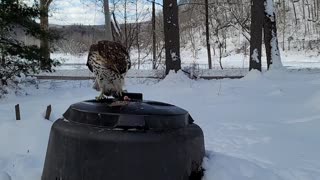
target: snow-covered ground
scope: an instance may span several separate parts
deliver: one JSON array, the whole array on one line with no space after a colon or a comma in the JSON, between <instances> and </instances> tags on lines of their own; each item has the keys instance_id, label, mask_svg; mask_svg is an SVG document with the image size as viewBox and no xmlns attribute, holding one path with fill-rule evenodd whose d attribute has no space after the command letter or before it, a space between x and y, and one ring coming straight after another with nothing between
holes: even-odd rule
<instances>
[{"instance_id":1,"label":"snow-covered ground","mask_svg":"<svg viewBox=\"0 0 320 180\"><path fill-rule=\"evenodd\" d=\"M204 161L205 173L204 180L320 180L320 105L320 72L305 71L280 71L267 72L263 74L253 71L241 79L233 80L228 79L218 80L192 80L186 77L183 73L171 74L161 81L146 79L128 79L126 88L131 92L142 92L145 99L157 100L174 104L188 110L197 123L201 126L204 132L207 155ZM40 180L44 161L50 128L53 122L63 114L70 104L92 98L98 94L91 87L92 81L40 81L38 90L31 86L26 88L25 95L10 95L4 99L0 100L0 180L8 180L9 175L12 180ZM53 109L51 121L45 120L43 116L46 107L50 103ZM15 122L14 105L20 104L22 120Z\"/></svg>"},{"instance_id":2,"label":"snow-covered ground","mask_svg":"<svg viewBox=\"0 0 320 180\"><path fill-rule=\"evenodd\" d=\"M191 51L182 50L181 57L182 55L182 69L192 72L197 76L201 77L216 76L243 76L248 73L249 65L249 57L243 54L230 54L229 56L222 58L222 64L224 69L221 69L218 61L218 57L213 57L213 70L208 70L207 53L205 48L201 48L198 52L197 58L193 58ZM42 73L39 75L52 76L81 76L83 77L94 76L88 69L86 65L87 57L87 53L77 56L66 54L54 53L52 58L63 59L63 66L56 67L56 71L53 73ZM302 69L307 69L316 72L320 72L320 57L316 51L308 52L291 51L289 52L281 52L282 56L282 62L285 67L293 71L299 71ZM150 61L145 61L140 70L137 69L137 65L132 67L127 74L127 77L133 78L136 77L163 77L165 73L164 67L160 68L157 70L151 70ZM131 61L135 64L137 55L134 50L131 55ZM263 55L262 62L263 69L266 69L266 62L265 55Z\"/></svg>"},{"instance_id":3,"label":"snow-covered ground","mask_svg":"<svg viewBox=\"0 0 320 180\"><path fill-rule=\"evenodd\" d=\"M283 52L282 50L281 55L283 65L290 69L305 68L320 68L320 57L318 51L307 52L299 51L295 51ZM61 70L66 69L87 69L87 67L83 65L86 64L87 58L87 53L77 56L72 55L68 54L54 53L51 57L58 59L63 59L63 64L73 64L71 65L66 65L56 68ZM203 47L199 49L197 57L193 57L192 53L188 50L182 50L181 55L182 62L183 66L189 66L193 63L199 64L199 68L208 69L207 54L207 50ZM249 56L242 54L228 54L230 55L222 58L222 64L224 68L249 68ZM151 59L150 55L143 60L145 64L141 66L141 69L151 69L150 59ZM219 60L218 56L213 56L212 64L214 69L220 69ZM132 51L131 56L131 61L136 63L137 59L137 55L135 51ZM262 63L263 67L266 67L266 61L264 52L262 58ZM137 69L137 66L133 67Z\"/></svg>"}]
</instances>

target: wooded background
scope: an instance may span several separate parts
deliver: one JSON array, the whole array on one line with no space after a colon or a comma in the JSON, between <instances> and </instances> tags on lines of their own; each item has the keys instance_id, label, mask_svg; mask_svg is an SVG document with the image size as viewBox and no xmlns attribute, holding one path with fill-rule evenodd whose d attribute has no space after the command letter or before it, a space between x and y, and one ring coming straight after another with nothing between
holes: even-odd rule
<instances>
[{"instance_id":1,"label":"wooded background","mask_svg":"<svg viewBox=\"0 0 320 180\"><path fill-rule=\"evenodd\" d=\"M238 53L249 54L249 49L251 13L251 0L208 0L208 17L206 22L206 12L205 4L206 0L181 0L178 4L179 9L180 45L181 49L190 50L195 59L198 55L199 50L207 45L206 34L206 23L208 21L209 29L209 42L211 46L212 55L218 57L221 61L221 58L227 56L231 53ZM279 46L284 51L296 50L297 51L319 51L320 43L319 31L320 25L319 14L320 0L274 0L274 4L277 21ZM123 12L117 9L115 4L114 11L118 22L122 22L120 26L122 32L123 40L129 50L138 50L139 56L139 64L142 63L145 56L153 54L163 60L164 58L164 31L163 14L161 10L155 11L155 33L153 38L152 27L152 1L150 1L150 11L146 12L136 9L136 17L135 21L129 20L125 7ZM78 24L65 26L55 25L50 25L50 29L58 29L62 34L64 38L54 43L50 44L52 51L74 54L85 53L91 44L100 40L105 39L105 29L104 25L92 26ZM21 31L17 30L17 38L28 44L39 44L39 41L26 35ZM124 6L137 3L142 0L120 0L115 2ZM156 40L156 51L152 50L152 41L154 37ZM162 3L155 3L155 6L161 7ZM135 16L131 13L130 16Z\"/></svg>"}]
</instances>

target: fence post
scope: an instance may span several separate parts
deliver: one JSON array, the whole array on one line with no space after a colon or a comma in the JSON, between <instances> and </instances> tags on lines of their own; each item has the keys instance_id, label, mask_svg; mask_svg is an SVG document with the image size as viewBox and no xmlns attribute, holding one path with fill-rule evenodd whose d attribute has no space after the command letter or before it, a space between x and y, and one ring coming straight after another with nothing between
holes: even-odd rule
<instances>
[{"instance_id":1,"label":"fence post","mask_svg":"<svg viewBox=\"0 0 320 180\"><path fill-rule=\"evenodd\" d=\"M51 105L50 105L48 106L47 107L45 117L45 119L49 120L51 112L52 108L51 110Z\"/></svg>"},{"instance_id":2,"label":"fence post","mask_svg":"<svg viewBox=\"0 0 320 180\"><path fill-rule=\"evenodd\" d=\"M15 104L15 108L16 120L21 120L20 112L20 108L18 103L16 106Z\"/></svg>"}]
</instances>

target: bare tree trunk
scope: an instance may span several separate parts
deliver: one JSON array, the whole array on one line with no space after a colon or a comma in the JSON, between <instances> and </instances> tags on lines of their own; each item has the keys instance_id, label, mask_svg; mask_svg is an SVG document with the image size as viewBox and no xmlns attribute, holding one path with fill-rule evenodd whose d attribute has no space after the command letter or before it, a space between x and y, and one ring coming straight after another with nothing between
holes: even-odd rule
<instances>
[{"instance_id":1,"label":"bare tree trunk","mask_svg":"<svg viewBox=\"0 0 320 180\"><path fill-rule=\"evenodd\" d=\"M250 57L249 70L255 69L261 71L261 56L262 36L262 32L264 16L264 1L260 0L259 1L255 0L251 0L251 28L250 36L251 34L250 43Z\"/></svg>"},{"instance_id":2,"label":"bare tree trunk","mask_svg":"<svg viewBox=\"0 0 320 180\"><path fill-rule=\"evenodd\" d=\"M5 53L4 55L3 50L4 49L0 48L0 59L1 57L0 62L0 67L4 67L5 65Z\"/></svg>"},{"instance_id":3,"label":"bare tree trunk","mask_svg":"<svg viewBox=\"0 0 320 180\"><path fill-rule=\"evenodd\" d=\"M155 5L155 0L153 0L152 5L152 32L153 42L152 40L153 46L152 45L153 51L153 67L151 68L156 69L157 56L156 52L157 48L156 43L156 20Z\"/></svg>"},{"instance_id":4,"label":"bare tree trunk","mask_svg":"<svg viewBox=\"0 0 320 180\"><path fill-rule=\"evenodd\" d=\"M205 0L205 14L206 20L205 25L206 23L206 39L207 47L208 61L209 69L212 69L212 62L211 55L210 40L209 24L209 9L208 0Z\"/></svg>"},{"instance_id":5,"label":"bare tree trunk","mask_svg":"<svg viewBox=\"0 0 320 180\"><path fill-rule=\"evenodd\" d=\"M283 37L282 35L282 42L283 40L282 45L283 51L285 51L285 40L286 26L286 9L285 0L283 0L283 24L284 22L283 27L283 35L282 33Z\"/></svg>"},{"instance_id":6,"label":"bare tree trunk","mask_svg":"<svg viewBox=\"0 0 320 180\"><path fill-rule=\"evenodd\" d=\"M124 30L125 38L124 36L125 40L125 46L128 51L128 40L129 36L128 38L127 22L127 0L125 0L124 5Z\"/></svg>"},{"instance_id":7,"label":"bare tree trunk","mask_svg":"<svg viewBox=\"0 0 320 180\"><path fill-rule=\"evenodd\" d=\"M317 13L318 15L317 10L317 2L318 1L314 0L314 15L313 20L316 21L318 16Z\"/></svg>"},{"instance_id":8,"label":"bare tree trunk","mask_svg":"<svg viewBox=\"0 0 320 180\"><path fill-rule=\"evenodd\" d=\"M117 21L114 13L112 13L112 20L114 21L111 21L111 25L112 35L113 41L120 43L122 43L123 36L121 30L120 26Z\"/></svg>"},{"instance_id":9,"label":"bare tree trunk","mask_svg":"<svg viewBox=\"0 0 320 180\"><path fill-rule=\"evenodd\" d=\"M311 19L310 4L308 0L306 0L306 4L308 9L308 19Z\"/></svg>"},{"instance_id":10,"label":"bare tree trunk","mask_svg":"<svg viewBox=\"0 0 320 180\"><path fill-rule=\"evenodd\" d=\"M164 0L163 5L163 9L164 31L165 41L166 63L166 74L168 74L170 70L175 70L176 72L181 69L180 48L179 24L178 15L178 10L177 1L175 0Z\"/></svg>"},{"instance_id":11,"label":"bare tree trunk","mask_svg":"<svg viewBox=\"0 0 320 180\"><path fill-rule=\"evenodd\" d=\"M219 65L222 70L224 69L222 63L222 57L223 49L223 45L220 40L219 35L219 29L216 29L216 32L215 32L217 39L219 51Z\"/></svg>"},{"instance_id":12,"label":"bare tree trunk","mask_svg":"<svg viewBox=\"0 0 320 180\"><path fill-rule=\"evenodd\" d=\"M288 40L288 51L290 51L291 47L291 40Z\"/></svg>"},{"instance_id":13,"label":"bare tree trunk","mask_svg":"<svg viewBox=\"0 0 320 180\"><path fill-rule=\"evenodd\" d=\"M305 19L305 0L302 0L302 6L303 16L304 21Z\"/></svg>"},{"instance_id":14,"label":"bare tree trunk","mask_svg":"<svg viewBox=\"0 0 320 180\"><path fill-rule=\"evenodd\" d=\"M298 21L296 12L295 3L293 0L292 3L295 19L295 24L297 27Z\"/></svg>"},{"instance_id":15,"label":"bare tree trunk","mask_svg":"<svg viewBox=\"0 0 320 180\"><path fill-rule=\"evenodd\" d=\"M267 62L267 66L269 70L271 64L273 69L278 69L283 67L281 62L280 53L278 45L277 33L276 20L275 13L273 7L273 0L265 0L265 5L269 7L270 8L266 8L265 12L264 23L264 40L266 52Z\"/></svg>"},{"instance_id":16,"label":"bare tree trunk","mask_svg":"<svg viewBox=\"0 0 320 180\"><path fill-rule=\"evenodd\" d=\"M318 0L316 0L317 10L317 21L319 18L319 11L320 1Z\"/></svg>"},{"instance_id":17,"label":"bare tree trunk","mask_svg":"<svg viewBox=\"0 0 320 180\"><path fill-rule=\"evenodd\" d=\"M40 8L41 12L40 19L40 27L41 29L44 33L41 34L40 41L40 57L41 55L40 64L40 69L45 70L51 70L50 53L50 46L48 37L49 29L49 19L48 17L49 7L52 1L53 0L40 0Z\"/></svg>"},{"instance_id":18,"label":"bare tree trunk","mask_svg":"<svg viewBox=\"0 0 320 180\"><path fill-rule=\"evenodd\" d=\"M107 0L103 0L104 5L104 9L105 23L105 39L111 41L113 41L112 31L111 24L110 14L109 5L109 1Z\"/></svg>"},{"instance_id":19,"label":"bare tree trunk","mask_svg":"<svg viewBox=\"0 0 320 180\"><path fill-rule=\"evenodd\" d=\"M222 42L221 44L219 40L219 46L218 44L219 48L219 64L221 69L223 70L224 69L222 63L222 52L223 54L222 50L223 52L223 47Z\"/></svg>"},{"instance_id":20,"label":"bare tree trunk","mask_svg":"<svg viewBox=\"0 0 320 180\"><path fill-rule=\"evenodd\" d=\"M305 0L306 2L308 14L308 17L306 23L306 30L305 37L308 35L310 35L310 25L309 20L311 20L311 19L310 4L308 0Z\"/></svg>"},{"instance_id":21,"label":"bare tree trunk","mask_svg":"<svg viewBox=\"0 0 320 180\"><path fill-rule=\"evenodd\" d=\"M136 0L136 41L138 53L138 69L140 69L140 63L141 65L140 58L140 53L141 55L140 50L139 36L140 32L140 25L138 21L139 20L138 17L138 0Z\"/></svg>"}]
</instances>

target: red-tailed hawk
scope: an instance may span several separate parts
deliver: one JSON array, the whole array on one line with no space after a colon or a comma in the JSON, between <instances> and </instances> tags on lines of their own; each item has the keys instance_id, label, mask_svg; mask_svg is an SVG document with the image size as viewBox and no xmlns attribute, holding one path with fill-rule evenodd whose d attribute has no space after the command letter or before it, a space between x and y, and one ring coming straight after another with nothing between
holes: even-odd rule
<instances>
[{"instance_id":1,"label":"red-tailed hawk","mask_svg":"<svg viewBox=\"0 0 320 180\"><path fill-rule=\"evenodd\" d=\"M93 88L97 90L97 91L101 91L101 94L96 98L97 100L104 99L104 95L108 96L121 97L122 95L124 83L124 78L127 72L131 65L128 53L124 46L119 43L110 41L100 41L96 44L92 44L90 47L89 53L87 61L87 65L90 71L94 73L96 79Z\"/></svg>"}]
</instances>

